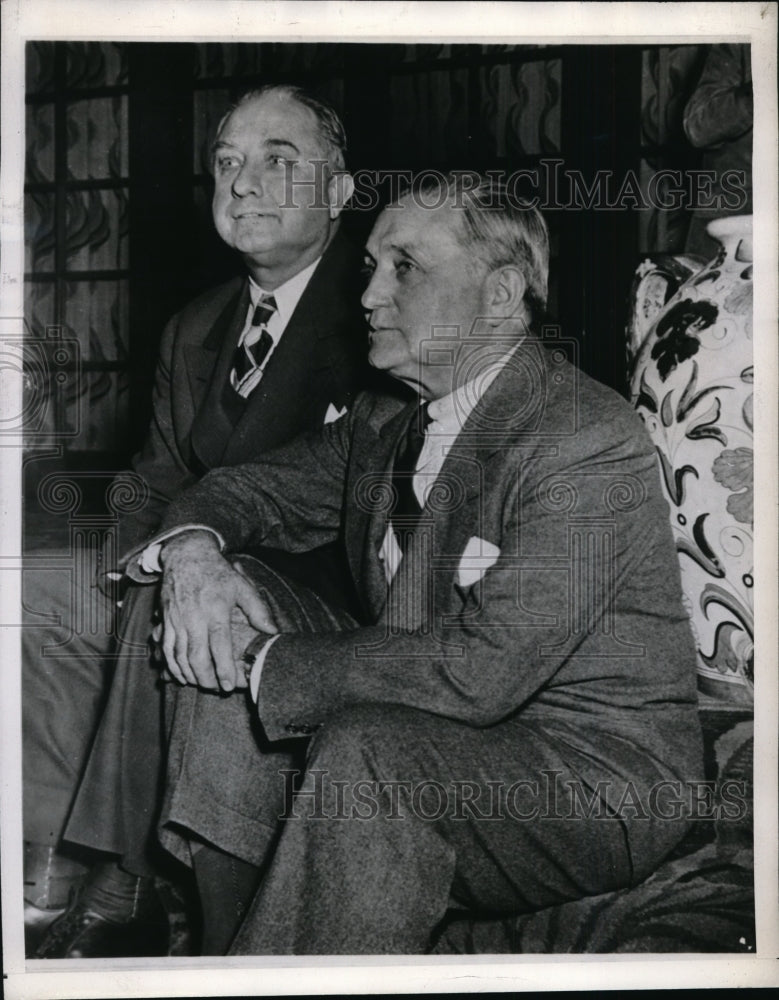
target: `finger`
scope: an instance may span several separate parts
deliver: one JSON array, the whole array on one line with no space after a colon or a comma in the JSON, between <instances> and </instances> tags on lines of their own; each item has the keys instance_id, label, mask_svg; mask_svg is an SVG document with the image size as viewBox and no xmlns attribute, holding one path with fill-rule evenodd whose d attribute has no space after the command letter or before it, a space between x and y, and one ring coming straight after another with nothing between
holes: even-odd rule
<instances>
[{"instance_id":1,"label":"finger","mask_svg":"<svg viewBox=\"0 0 779 1000\"><path fill-rule=\"evenodd\" d=\"M175 644L175 632L172 626L165 625L163 633L163 638L162 649L170 676L177 682L183 685L187 684L187 680L180 670L176 661L174 648Z\"/></svg>"},{"instance_id":2,"label":"finger","mask_svg":"<svg viewBox=\"0 0 779 1000\"><path fill-rule=\"evenodd\" d=\"M236 682L234 690L239 690L249 688L249 680L246 673L240 664L238 664L235 671L236 675Z\"/></svg>"},{"instance_id":3,"label":"finger","mask_svg":"<svg viewBox=\"0 0 779 1000\"><path fill-rule=\"evenodd\" d=\"M233 657L231 634L230 629L220 625L215 625L209 631L209 639L210 649L219 686L223 691L230 692L236 688L237 675L236 666Z\"/></svg>"},{"instance_id":4,"label":"finger","mask_svg":"<svg viewBox=\"0 0 779 1000\"><path fill-rule=\"evenodd\" d=\"M183 684L197 685L197 678L191 667L188 654L189 642L187 630L175 614L171 611L166 620L165 627L166 638L170 632L171 637L166 654L169 667L174 674L178 676Z\"/></svg>"},{"instance_id":5,"label":"finger","mask_svg":"<svg viewBox=\"0 0 779 1000\"><path fill-rule=\"evenodd\" d=\"M240 589L236 598L236 603L243 611L251 625L257 630L271 634L276 634L279 630L266 602L251 585L246 585Z\"/></svg>"},{"instance_id":6,"label":"finger","mask_svg":"<svg viewBox=\"0 0 779 1000\"><path fill-rule=\"evenodd\" d=\"M209 632L199 630L188 634L187 651L187 660L189 667L193 674L195 685L207 690L217 690L218 684L210 649Z\"/></svg>"}]
</instances>

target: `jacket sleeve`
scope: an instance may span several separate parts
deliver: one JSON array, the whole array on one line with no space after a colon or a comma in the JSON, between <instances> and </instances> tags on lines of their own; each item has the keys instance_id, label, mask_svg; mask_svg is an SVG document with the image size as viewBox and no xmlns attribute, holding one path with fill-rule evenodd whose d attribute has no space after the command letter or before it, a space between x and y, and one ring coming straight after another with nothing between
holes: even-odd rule
<instances>
[{"instance_id":1,"label":"jacket sleeve","mask_svg":"<svg viewBox=\"0 0 779 1000\"><path fill-rule=\"evenodd\" d=\"M658 479L653 455L647 450L622 467L637 482L650 485L639 508L616 516L614 575L603 578L601 549L586 542L568 547L568 518L539 502L535 487L549 471L542 467L523 485L508 486L496 509L503 511L488 529L488 539L500 548L500 556L477 584L462 590L459 611L447 588L459 590L455 578L448 585L445 573L432 602L432 622L410 632L397 625L413 585L393 582L385 613L377 624L348 632L283 634L268 651L261 678L257 710L269 740L283 739L293 732L309 732L336 711L360 702L401 704L481 727L495 724L524 705L542 689L558 683L555 677L587 641L586 663L608 665L600 677L595 666L583 666L582 679L592 680L589 697L609 702L663 697L653 677L629 676L633 663L646 664L648 648L671 661L690 649L689 627L678 600L678 567L669 532L665 504L652 484ZM629 638L629 650L619 641L616 647L635 660L616 659L603 623L617 616L620 635ZM561 476L585 468L600 496L597 465L590 461L584 467L555 469ZM613 454L600 467L608 471Z\"/></svg>"},{"instance_id":2,"label":"jacket sleeve","mask_svg":"<svg viewBox=\"0 0 779 1000\"><path fill-rule=\"evenodd\" d=\"M337 540L341 525L351 427L354 415L348 414L265 454L261 461L211 471L169 505L155 537L186 525L201 525L218 532L228 552L245 552L259 544L292 552L306 551Z\"/></svg>"}]
</instances>

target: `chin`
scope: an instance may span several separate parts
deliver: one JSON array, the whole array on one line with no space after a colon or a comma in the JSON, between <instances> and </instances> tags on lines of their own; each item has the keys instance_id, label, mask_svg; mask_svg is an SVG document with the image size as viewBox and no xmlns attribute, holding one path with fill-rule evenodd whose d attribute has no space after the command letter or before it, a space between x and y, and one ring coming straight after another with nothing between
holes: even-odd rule
<instances>
[{"instance_id":1,"label":"chin","mask_svg":"<svg viewBox=\"0 0 779 1000\"><path fill-rule=\"evenodd\" d=\"M264 247L272 240L278 240L279 232L278 225L274 225L274 220L267 218L254 219L249 222L243 221L236 222L231 226L230 233L231 240L239 248L250 248L255 245Z\"/></svg>"},{"instance_id":2,"label":"chin","mask_svg":"<svg viewBox=\"0 0 779 1000\"><path fill-rule=\"evenodd\" d=\"M371 366L379 370L392 374L392 362L380 348L370 348L368 355L368 360Z\"/></svg>"},{"instance_id":3,"label":"chin","mask_svg":"<svg viewBox=\"0 0 779 1000\"><path fill-rule=\"evenodd\" d=\"M250 238L239 236L235 238L231 244L235 249L244 254L253 255L265 254L276 249L278 245L278 239L275 239L269 234L263 238L255 234Z\"/></svg>"}]
</instances>

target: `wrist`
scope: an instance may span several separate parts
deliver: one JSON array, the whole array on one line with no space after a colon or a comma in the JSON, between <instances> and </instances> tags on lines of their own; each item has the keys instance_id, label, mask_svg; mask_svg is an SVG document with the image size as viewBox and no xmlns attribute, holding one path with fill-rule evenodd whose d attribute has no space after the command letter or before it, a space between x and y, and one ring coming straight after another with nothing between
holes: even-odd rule
<instances>
[{"instance_id":1,"label":"wrist","mask_svg":"<svg viewBox=\"0 0 779 1000\"><path fill-rule=\"evenodd\" d=\"M192 557L193 552L211 552L219 554L220 550L216 537L211 531L198 529L188 529L174 535L162 542L159 555L159 563L163 568L179 553L185 551L189 553L188 559Z\"/></svg>"}]
</instances>

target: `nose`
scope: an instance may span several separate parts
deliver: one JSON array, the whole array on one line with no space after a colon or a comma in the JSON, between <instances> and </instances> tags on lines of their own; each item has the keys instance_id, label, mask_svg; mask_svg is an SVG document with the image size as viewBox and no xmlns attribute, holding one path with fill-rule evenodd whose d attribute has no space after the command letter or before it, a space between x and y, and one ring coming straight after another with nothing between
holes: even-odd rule
<instances>
[{"instance_id":1,"label":"nose","mask_svg":"<svg viewBox=\"0 0 779 1000\"><path fill-rule=\"evenodd\" d=\"M377 266L371 275L369 283L362 296L361 303L364 309L372 311L383 305L387 305L390 300L390 296L386 277L383 274L381 269Z\"/></svg>"},{"instance_id":2,"label":"nose","mask_svg":"<svg viewBox=\"0 0 779 1000\"><path fill-rule=\"evenodd\" d=\"M251 194L258 196L262 196L263 188L262 169L257 165L253 164L247 159L241 166L234 177L231 187L234 196L241 198Z\"/></svg>"}]
</instances>

